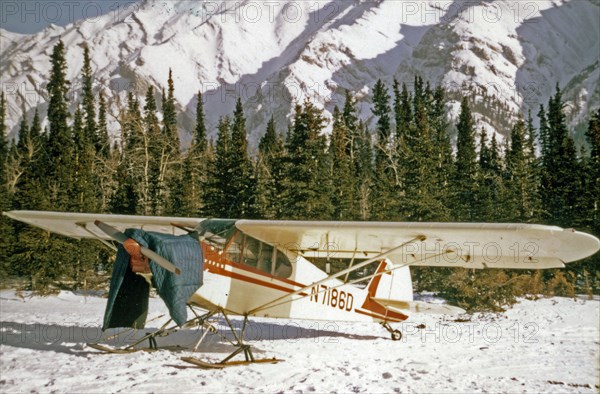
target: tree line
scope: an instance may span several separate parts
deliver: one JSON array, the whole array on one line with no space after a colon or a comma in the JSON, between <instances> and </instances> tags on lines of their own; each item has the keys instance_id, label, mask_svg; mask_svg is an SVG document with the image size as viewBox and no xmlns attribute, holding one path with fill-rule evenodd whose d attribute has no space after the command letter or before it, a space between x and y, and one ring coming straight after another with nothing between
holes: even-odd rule
<instances>
[{"instance_id":1,"label":"tree line","mask_svg":"<svg viewBox=\"0 0 600 394\"><path fill-rule=\"evenodd\" d=\"M233 113L218 120L216 142L208 138L201 91L197 95L196 122L190 149L181 151L171 69L168 74L166 93L149 86L143 99L130 92L119 112L120 138L113 141L109 138L106 97L94 94L94 78L88 46L83 46L82 88L73 113L69 112L69 85L64 43L59 40L52 52L48 85L47 129L43 132L38 109L30 120L24 108L17 141L7 141L5 130L6 98L0 100L0 177L0 208L151 215L178 215L198 217L331 220L531 222L560 225L600 234L599 206L600 186L600 109L591 115L586 137L588 146L578 151L567 126L561 91L558 87L546 105L540 105L536 128L531 113L518 117L502 141L478 128L471 112L474 103L468 95L462 98L457 124L448 124L448 92L416 76L410 90L396 79L391 87L378 80L372 91L373 130L360 117L353 92L346 91L343 107L335 107L331 120L310 100L296 104L290 124L280 125L271 117L255 153L250 155L242 100L238 99ZM44 290L50 286L83 286L104 271L110 271L110 251L89 241L73 241L0 218L0 275L26 278L27 288ZM584 287L597 291L600 281L597 256L569 267L566 274L554 270L540 274L493 270L474 273L467 270L415 269L416 288L439 291L460 301L464 285L479 289L476 298L499 293L497 283L511 283L502 302L509 303L522 286L524 292L554 281L567 294ZM333 129L328 137L323 132L330 122ZM456 132L455 144L451 141L450 132Z\"/></svg>"}]
</instances>

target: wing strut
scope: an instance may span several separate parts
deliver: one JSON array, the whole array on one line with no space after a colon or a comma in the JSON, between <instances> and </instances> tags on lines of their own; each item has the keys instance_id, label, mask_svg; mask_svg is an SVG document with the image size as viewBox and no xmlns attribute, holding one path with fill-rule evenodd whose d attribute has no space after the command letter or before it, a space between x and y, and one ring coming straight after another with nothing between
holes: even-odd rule
<instances>
[{"instance_id":1,"label":"wing strut","mask_svg":"<svg viewBox=\"0 0 600 394\"><path fill-rule=\"evenodd\" d=\"M95 233L91 231L88 229L86 224L84 223L76 223L77 227L78 226L94 237L94 238L102 243L111 249L116 252L117 248L112 244L101 238Z\"/></svg>"},{"instance_id":2,"label":"wing strut","mask_svg":"<svg viewBox=\"0 0 600 394\"><path fill-rule=\"evenodd\" d=\"M278 298L249 311L248 314L252 314L260 310L266 309L270 307L274 304L285 299L286 298L295 296L315 286L341 276L345 275L345 274L361 268L383 258L391 254L409 244L416 241L424 241L426 238L423 234L416 237L384 252L374 257L354 266L338 272L323 279L313 283L300 289L288 294L286 294Z\"/></svg>"},{"instance_id":3,"label":"wing strut","mask_svg":"<svg viewBox=\"0 0 600 394\"><path fill-rule=\"evenodd\" d=\"M273 308L277 306L291 302L300 300L309 296L313 296L345 286L354 284L368 280L377 276L390 273L398 269L414 264L425 261L429 259L438 257L441 255L454 252L454 251L449 249L437 254L433 255L408 263L401 264L389 269L360 278L350 281L351 282L342 283L336 286L323 289L303 295L297 298L285 300L274 305L263 306L256 308L250 312L256 312L264 309ZM315 283L307 287L313 287L318 283Z\"/></svg>"},{"instance_id":4,"label":"wing strut","mask_svg":"<svg viewBox=\"0 0 600 394\"><path fill-rule=\"evenodd\" d=\"M348 268L352 268L356 256L357 250L356 248L355 248ZM349 276L350 272L347 272L345 276L343 281L346 282L348 281Z\"/></svg>"}]
</instances>

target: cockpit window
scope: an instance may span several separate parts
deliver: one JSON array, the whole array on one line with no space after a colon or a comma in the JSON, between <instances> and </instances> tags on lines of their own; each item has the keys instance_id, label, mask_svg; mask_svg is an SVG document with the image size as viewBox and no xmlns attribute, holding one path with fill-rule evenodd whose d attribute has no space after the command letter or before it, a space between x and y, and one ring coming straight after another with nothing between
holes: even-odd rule
<instances>
[{"instance_id":1,"label":"cockpit window","mask_svg":"<svg viewBox=\"0 0 600 394\"><path fill-rule=\"evenodd\" d=\"M276 250L276 258L273 267L274 270L273 275L280 277L287 278L291 276L292 272L292 267L289 259L282 251Z\"/></svg>"},{"instance_id":2,"label":"cockpit window","mask_svg":"<svg viewBox=\"0 0 600 394\"><path fill-rule=\"evenodd\" d=\"M241 263L243 244L243 234L237 231L234 236L235 238L230 242L228 248L227 246L225 257L229 260L236 263Z\"/></svg>"},{"instance_id":3,"label":"cockpit window","mask_svg":"<svg viewBox=\"0 0 600 394\"><path fill-rule=\"evenodd\" d=\"M287 278L292 274L292 266L288 257L282 252L271 245L258 240L239 231L235 227L235 221L215 219L213 220L207 220L201 223L198 229L201 239L220 251L224 252L224 257L228 260L235 263L243 264L275 276Z\"/></svg>"},{"instance_id":4,"label":"cockpit window","mask_svg":"<svg viewBox=\"0 0 600 394\"><path fill-rule=\"evenodd\" d=\"M206 219L199 224L197 230L201 239L218 250L223 250L231 237L236 231L235 224L235 220L225 219Z\"/></svg>"},{"instance_id":5,"label":"cockpit window","mask_svg":"<svg viewBox=\"0 0 600 394\"><path fill-rule=\"evenodd\" d=\"M246 235L244 242L243 264L251 266L267 273L271 273L273 252L273 247L270 245L255 239Z\"/></svg>"}]
</instances>

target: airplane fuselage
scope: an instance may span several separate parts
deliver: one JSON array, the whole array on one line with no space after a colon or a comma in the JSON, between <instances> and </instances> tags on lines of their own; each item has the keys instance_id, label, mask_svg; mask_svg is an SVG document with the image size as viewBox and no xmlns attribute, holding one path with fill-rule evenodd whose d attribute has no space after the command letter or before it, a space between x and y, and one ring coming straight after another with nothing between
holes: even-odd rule
<instances>
[{"instance_id":1,"label":"airplane fuselage","mask_svg":"<svg viewBox=\"0 0 600 394\"><path fill-rule=\"evenodd\" d=\"M348 284L344 285L340 280L332 279L325 284L316 285L305 292L288 297L286 301L268 308L254 312L253 310L274 300L303 288L308 284L316 282L329 276L305 258L299 255L290 260L291 266L291 274L285 278L227 258L228 254L216 249L201 241L204 257L204 285L191 297L189 301L207 309L219 307L233 314L277 318L338 321L377 322L400 322L407 319L407 315L384 307L371 299L375 296L381 276L374 277L366 288L362 289L356 286ZM387 264L383 260L378 268L382 270Z\"/></svg>"}]
</instances>

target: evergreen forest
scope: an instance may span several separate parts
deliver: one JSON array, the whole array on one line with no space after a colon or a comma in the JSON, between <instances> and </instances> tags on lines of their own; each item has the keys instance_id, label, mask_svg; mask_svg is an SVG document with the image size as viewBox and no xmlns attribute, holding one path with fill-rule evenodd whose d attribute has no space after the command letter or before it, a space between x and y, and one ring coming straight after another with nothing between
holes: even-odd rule
<instances>
[{"instance_id":1,"label":"evergreen forest","mask_svg":"<svg viewBox=\"0 0 600 394\"><path fill-rule=\"evenodd\" d=\"M242 99L238 99L233 113L220 119L216 130L207 130L202 93L198 92L195 127L188 131L179 129L172 70L165 70L166 87L159 92L150 86L142 98L130 91L118 114L119 130L109 130L108 99L98 92L87 46L82 47L81 91L73 96L67 74L66 46L59 40L49 59L52 66L47 81L47 111L30 116L24 108L17 139L7 139L6 115L9 98L3 94L0 101L0 210L36 210L143 215L233 218L357 221L508 222L556 225L600 235L600 108L589 114L584 147L578 148L570 134L560 87L534 114L523 114L507 125L502 142L477 126L471 111L474 104L471 97L463 96L457 122L448 122L448 92L416 76L413 81L396 81L390 86L379 80L372 90L373 128L360 118L354 92L347 91L343 105L335 108L331 119L310 99L297 103L289 124L278 124L271 117L256 147L249 145ZM65 289L88 289L108 286L114 252L97 241L68 239L1 217L0 222L0 283L42 293ZM506 270L477 270L417 267L412 269L415 291L432 291L469 310L501 310L523 296L598 294L600 290L600 253L560 270L528 271ZM180 131L193 135L190 147L182 150ZM333 261L333 272L347 266L347 261ZM69 97L77 97L79 102L71 103Z\"/></svg>"}]
</instances>

